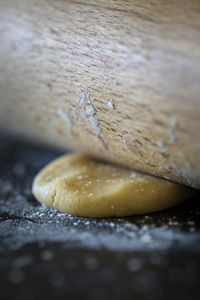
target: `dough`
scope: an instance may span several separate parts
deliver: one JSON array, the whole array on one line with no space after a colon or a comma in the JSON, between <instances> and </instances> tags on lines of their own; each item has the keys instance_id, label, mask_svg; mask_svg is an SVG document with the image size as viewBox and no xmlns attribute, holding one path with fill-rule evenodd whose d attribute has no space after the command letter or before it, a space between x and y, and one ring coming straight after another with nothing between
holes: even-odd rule
<instances>
[{"instance_id":1,"label":"dough","mask_svg":"<svg viewBox=\"0 0 200 300\"><path fill-rule=\"evenodd\" d=\"M195 192L192 189L169 181L146 175L116 166L101 162L83 155L75 154L70 154L62 157L47 165L36 177L33 184L33 193L38 200L45 205L76 216L93 217L124 216L147 213L165 209L178 203L191 196Z\"/></svg>"}]
</instances>

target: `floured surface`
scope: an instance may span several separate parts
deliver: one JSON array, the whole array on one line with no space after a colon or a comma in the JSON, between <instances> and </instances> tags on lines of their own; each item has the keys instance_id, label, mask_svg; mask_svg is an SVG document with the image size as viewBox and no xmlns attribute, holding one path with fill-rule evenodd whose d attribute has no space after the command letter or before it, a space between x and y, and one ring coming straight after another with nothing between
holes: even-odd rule
<instances>
[{"instance_id":1,"label":"floured surface","mask_svg":"<svg viewBox=\"0 0 200 300\"><path fill-rule=\"evenodd\" d=\"M79 298L84 299L142 299L146 300L154 298L160 300L179 298L186 300L191 298L199 300L200 284L200 203L199 199L191 199L171 209L149 215L136 216L127 218L119 218L95 219L74 217L40 205L33 197L31 191L31 185L34 177L41 168L60 154L48 149L40 149L13 141L7 141L1 138L0 149L0 244L0 261L1 295L2 299L36 299L45 298L48 294L48 299L75 299Z\"/></svg>"},{"instance_id":2,"label":"floured surface","mask_svg":"<svg viewBox=\"0 0 200 300\"><path fill-rule=\"evenodd\" d=\"M34 181L33 186L33 193L38 200L46 205L76 216L93 217L124 216L153 212L164 209L174 205L193 195L194 191L191 189L169 181L146 175L116 166L101 162L80 154L68 154L51 163L38 173Z\"/></svg>"}]
</instances>

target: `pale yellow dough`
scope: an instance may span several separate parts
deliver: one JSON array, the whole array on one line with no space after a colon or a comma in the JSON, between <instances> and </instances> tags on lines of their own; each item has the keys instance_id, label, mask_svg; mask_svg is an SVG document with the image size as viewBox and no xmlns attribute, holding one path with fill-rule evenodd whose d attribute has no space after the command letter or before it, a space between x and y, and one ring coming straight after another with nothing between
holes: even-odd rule
<instances>
[{"instance_id":1,"label":"pale yellow dough","mask_svg":"<svg viewBox=\"0 0 200 300\"><path fill-rule=\"evenodd\" d=\"M193 194L193 190L191 189L169 181L146 175L116 166L100 162L82 155L76 154L70 154L62 157L47 165L36 177L33 184L33 193L38 200L45 205L76 216L93 217L124 216L147 213L165 209L178 203L189 197Z\"/></svg>"}]
</instances>

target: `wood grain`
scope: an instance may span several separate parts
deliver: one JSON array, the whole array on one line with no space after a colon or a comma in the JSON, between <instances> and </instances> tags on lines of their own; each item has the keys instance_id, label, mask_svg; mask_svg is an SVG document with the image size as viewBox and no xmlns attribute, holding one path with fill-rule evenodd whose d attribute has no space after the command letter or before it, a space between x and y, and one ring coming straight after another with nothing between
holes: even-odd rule
<instances>
[{"instance_id":1,"label":"wood grain","mask_svg":"<svg viewBox=\"0 0 200 300\"><path fill-rule=\"evenodd\" d=\"M0 123L1 128L27 138L59 147L77 150L136 169L200 188L200 124L199 120L200 116L200 4L199 0L163 1L139 1L134 0L120 1L93 1L13 0L1 0L0 7Z\"/></svg>"}]
</instances>

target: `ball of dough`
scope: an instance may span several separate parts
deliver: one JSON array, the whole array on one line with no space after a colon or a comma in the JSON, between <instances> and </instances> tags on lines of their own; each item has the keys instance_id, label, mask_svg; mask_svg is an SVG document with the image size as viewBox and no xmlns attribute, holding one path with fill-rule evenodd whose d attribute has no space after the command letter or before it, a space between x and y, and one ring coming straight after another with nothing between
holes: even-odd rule
<instances>
[{"instance_id":1,"label":"ball of dough","mask_svg":"<svg viewBox=\"0 0 200 300\"><path fill-rule=\"evenodd\" d=\"M76 216L91 217L125 216L148 213L164 209L176 204L191 196L194 191L190 188L165 180L152 176L145 175L131 170L101 162L83 155L77 154L69 154L58 159L46 166L36 177L33 184L33 193L38 200L45 205Z\"/></svg>"}]
</instances>

